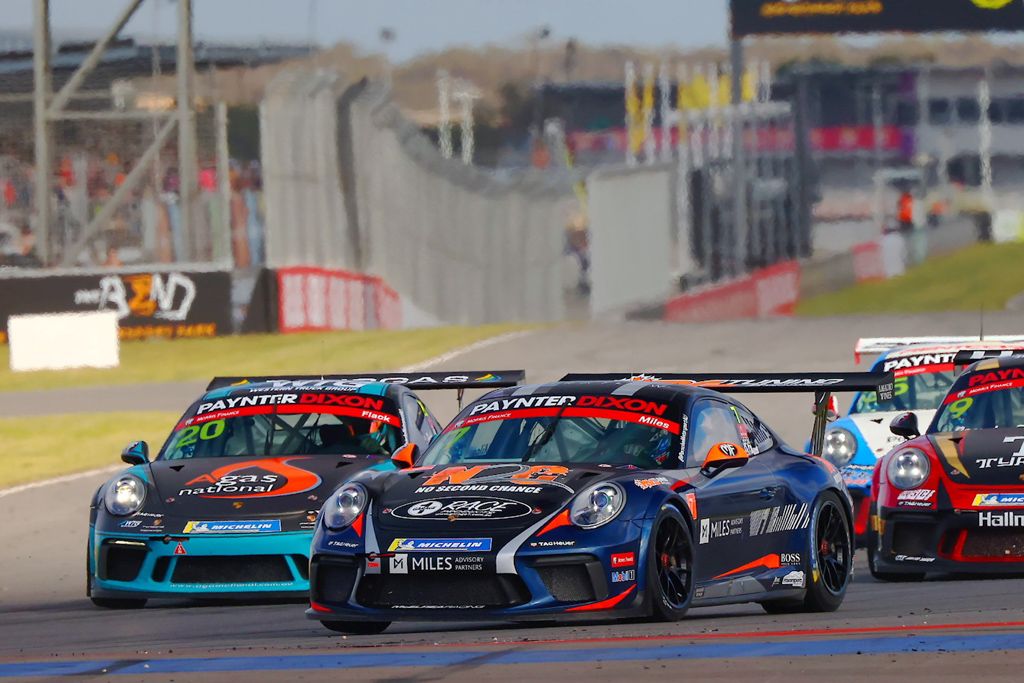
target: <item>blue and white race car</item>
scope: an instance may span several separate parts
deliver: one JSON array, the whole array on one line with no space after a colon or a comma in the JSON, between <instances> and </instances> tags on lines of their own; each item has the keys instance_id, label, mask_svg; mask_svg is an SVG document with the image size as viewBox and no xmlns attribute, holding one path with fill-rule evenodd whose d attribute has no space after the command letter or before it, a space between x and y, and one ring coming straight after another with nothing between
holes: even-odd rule
<instances>
[{"instance_id":1,"label":"blue and white race car","mask_svg":"<svg viewBox=\"0 0 1024 683\"><path fill-rule=\"evenodd\" d=\"M955 370L954 359L958 351L1005 349L1019 348L1024 341L1024 336L993 336L981 341L975 337L938 337L870 338L860 339L854 349L858 363L862 355L880 354L872 367L872 371L892 373L895 379L893 397L889 400L878 400L874 391L855 394L848 414L832 423L826 433L823 456L840 469L855 504L855 531L859 547L865 543L868 526L871 480L876 461L904 440L888 430L891 420L898 415L913 411L920 424L929 424L954 379Z\"/></svg>"}]
</instances>

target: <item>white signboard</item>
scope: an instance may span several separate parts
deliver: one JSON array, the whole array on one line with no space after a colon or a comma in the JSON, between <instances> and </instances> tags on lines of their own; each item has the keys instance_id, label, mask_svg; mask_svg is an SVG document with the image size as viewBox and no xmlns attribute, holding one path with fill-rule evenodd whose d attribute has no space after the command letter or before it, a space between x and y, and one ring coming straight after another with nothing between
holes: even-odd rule
<instances>
[{"instance_id":1,"label":"white signboard","mask_svg":"<svg viewBox=\"0 0 1024 683\"><path fill-rule=\"evenodd\" d=\"M102 311L10 316L8 323L11 371L54 370L81 368L110 368L119 366L118 317L116 311Z\"/></svg>"}]
</instances>

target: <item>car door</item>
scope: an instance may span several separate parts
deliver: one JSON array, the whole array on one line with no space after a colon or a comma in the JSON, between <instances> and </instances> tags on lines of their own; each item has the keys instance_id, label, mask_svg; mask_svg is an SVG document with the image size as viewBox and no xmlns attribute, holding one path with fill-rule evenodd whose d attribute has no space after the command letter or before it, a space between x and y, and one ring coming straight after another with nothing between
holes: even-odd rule
<instances>
[{"instance_id":1,"label":"car door","mask_svg":"<svg viewBox=\"0 0 1024 683\"><path fill-rule=\"evenodd\" d=\"M754 511L764 507L776 490L774 477L755 452L745 465L708 474L701 472L700 468L708 452L717 444L724 442L747 446L750 440L743 436L738 415L733 405L723 400L707 398L696 401L690 412L686 465L697 473L691 481L698 490L698 521L695 541L698 547L697 579L701 582L740 576L744 573L738 569L756 562L762 555L762 543L750 543L750 516Z\"/></svg>"}]
</instances>

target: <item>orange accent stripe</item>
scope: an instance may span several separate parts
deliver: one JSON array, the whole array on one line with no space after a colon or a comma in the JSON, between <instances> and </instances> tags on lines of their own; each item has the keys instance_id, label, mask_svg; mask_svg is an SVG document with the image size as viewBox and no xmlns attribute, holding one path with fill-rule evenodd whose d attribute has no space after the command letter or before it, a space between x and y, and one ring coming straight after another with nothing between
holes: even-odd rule
<instances>
[{"instance_id":1,"label":"orange accent stripe","mask_svg":"<svg viewBox=\"0 0 1024 683\"><path fill-rule=\"evenodd\" d=\"M714 577L716 579L730 576L757 568L777 569L781 567L781 560L779 554L769 554L754 561Z\"/></svg>"},{"instance_id":2,"label":"orange accent stripe","mask_svg":"<svg viewBox=\"0 0 1024 683\"><path fill-rule=\"evenodd\" d=\"M568 509L563 511L556 516L539 531L534 535L539 537L552 530L559 527L571 525Z\"/></svg>"},{"instance_id":3,"label":"orange accent stripe","mask_svg":"<svg viewBox=\"0 0 1024 683\"><path fill-rule=\"evenodd\" d=\"M595 603L570 608L566 610L567 612L590 611L594 611L612 608L620 603L637 588L635 584L618 595L603 601Z\"/></svg>"}]
</instances>

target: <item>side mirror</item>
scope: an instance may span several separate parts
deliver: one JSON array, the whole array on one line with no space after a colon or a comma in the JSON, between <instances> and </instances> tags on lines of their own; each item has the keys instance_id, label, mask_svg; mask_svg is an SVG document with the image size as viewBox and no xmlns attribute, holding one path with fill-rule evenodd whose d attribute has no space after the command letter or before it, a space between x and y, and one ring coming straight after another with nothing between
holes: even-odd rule
<instances>
[{"instance_id":1,"label":"side mirror","mask_svg":"<svg viewBox=\"0 0 1024 683\"><path fill-rule=\"evenodd\" d=\"M122 461L131 465L139 465L149 463L149 450L147 442L143 441L134 441L129 444L122 450L121 457Z\"/></svg>"},{"instance_id":2,"label":"side mirror","mask_svg":"<svg viewBox=\"0 0 1024 683\"><path fill-rule=\"evenodd\" d=\"M890 424L890 431L894 434L902 437L906 439L912 439L920 436L920 430L917 415L912 412L907 412L894 417Z\"/></svg>"},{"instance_id":3,"label":"side mirror","mask_svg":"<svg viewBox=\"0 0 1024 683\"><path fill-rule=\"evenodd\" d=\"M712 476L725 469L744 466L749 460L749 453L741 446L727 442L717 444L710 449L701 468L701 472L707 476Z\"/></svg>"},{"instance_id":4,"label":"side mirror","mask_svg":"<svg viewBox=\"0 0 1024 683\"><path fill-rule=\"evenodd\" d=\"M391 461L400 469L405 469L413 467L419 450L415 443L408 443L397 450L392 454Z\"/></svg>"}]
</instances>

